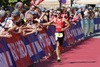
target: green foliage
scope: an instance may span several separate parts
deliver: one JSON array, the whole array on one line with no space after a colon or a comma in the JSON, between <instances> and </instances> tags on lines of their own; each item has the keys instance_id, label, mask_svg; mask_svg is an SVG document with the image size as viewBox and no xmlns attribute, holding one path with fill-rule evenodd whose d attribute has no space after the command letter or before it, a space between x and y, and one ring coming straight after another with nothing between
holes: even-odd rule
<instances>
[{"instance_id":1,"label":"green foliage","mask_svg":"<svg viewBox=\"0 0 100 67\"><path fill-rule=\"evenodd\" d=\"M0 5L4 6L16 4L14 3L18 2L22 2L27 4L28 6L30 4L30 0L0 0Z\"/></svg>"}]
</instances>

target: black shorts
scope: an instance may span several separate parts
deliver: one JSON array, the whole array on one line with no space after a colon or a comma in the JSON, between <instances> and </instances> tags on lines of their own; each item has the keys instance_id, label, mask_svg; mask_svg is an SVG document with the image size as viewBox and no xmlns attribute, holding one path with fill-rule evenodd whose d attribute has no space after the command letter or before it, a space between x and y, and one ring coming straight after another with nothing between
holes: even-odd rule
<instances>
[{"instance_id":1,"label":"black shorts","mask_svg":"<svg viewBox=\"0 0 100 67\"><path fill-rule=\"evenodd\" d=\"M55 32L55 40L59 42L61 46L62 45L63 45L64 36L64 32Z\"/></svg>"}]
</instances>

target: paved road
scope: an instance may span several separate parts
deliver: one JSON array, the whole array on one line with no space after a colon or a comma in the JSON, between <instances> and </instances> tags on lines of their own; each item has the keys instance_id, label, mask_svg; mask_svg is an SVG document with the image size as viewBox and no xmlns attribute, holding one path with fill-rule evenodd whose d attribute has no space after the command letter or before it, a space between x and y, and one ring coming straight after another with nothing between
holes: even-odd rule
<instances>
[{"instance_id":1,"label":"paved road","mask_svg":"<svg viewBox=\"0 0 100 67\"><path fill-rule=\"evenodd\" d=\"M38 64L36 64L36 67L100 67L100 36L95 36L95 37L88 39L80 44L80 45L70 50L63 53L62 54L62 61L61 62L57 62L55 58L56 58L55 55L55 54L50 58L51 59L45 60Z\"/></svg>"}]
</instances>

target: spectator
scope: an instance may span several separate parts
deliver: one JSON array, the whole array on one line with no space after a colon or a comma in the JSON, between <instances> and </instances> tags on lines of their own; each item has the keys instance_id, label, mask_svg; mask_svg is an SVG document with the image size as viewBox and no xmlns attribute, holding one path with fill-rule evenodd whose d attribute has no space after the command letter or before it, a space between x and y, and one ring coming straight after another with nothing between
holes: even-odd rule
<instances>
[{"instance_id":1,"label":"spectator","mask_svg":"<svg viewBox=\"0 0 100 67\"><path fill-rule=\"evenodd\" d=\"M11 28L15 23L16 25L17 20L18 22L20 18L20 14L18 10L16 9L11 13L11 17L7 20L6 25L6 27Z\"/></svg>"},{"instance_id":2,"label":"spectator","mask_svg":"<svg viewBox=\"0 0 100 67\"><path fill-rule=\"evenodd\" d=\"M99 10L95 10L95 18L99 18Z\"/></svg>"},{"instance_id":3,"label":"spectator","mask_svg":"<svg viewBox=\"0 0 100 67\"><path fill-rule=\"evenodd\" d=\"M87 9L85 9L84 13L84 17L85 17L89 18L89 10Z\"/></svg>"},{"instance_id":4,"label":"spectator","mask_svg":"<svg viewBox=\"0 0 100 67\"><path fill-rule=\"evenodd\" d=\"M8 31L10 33L17 28L18 24L17 26L17 21L18 23L21 19L20 18L20 14L18 10L16 8L11 14L10 20L9 18L7 21L7 25L5 26L9 28Z\"/></svg>"},{"instance_id":5,"label":"spectator","mask_svg":"<svg viewBox=\"0 0 100 67\"><path fill-rule=\"evenodd\" d=\"M27 13L27 18L26 16L25 20L27 24L27 26L23 27L23 35L26 36L24 35L29 35L29 34L37 32L42 30L39 23L37 22L39 22L38 19L38 12L30 11L31 12Z\"/></svg>"},{"instance_id":6,"label":"spectator","mask_svg":"<svg viewBox=\"0 0 100 67\"><path fill-rule=\"evenodd\" d=\"M5 27L6 23L5 25L4 21L6 17L7 16L6 11L2 10L0 10L0 37L11 37L11 36L6 30L8 29Z\"/></svg>"},{"instance_id":7,"label":"spectator","mask_svg":"<svg viewBox=\"0 0 100 67\"><path fill-rule=\"evenodd\" d=\"M34 11L36 7L35 6L31 6L29 10L27 11L26 11L24 20L25 19L27 18L27 14L31 11Z\"/></svg>"},{"instance_id":8,"label":"spectator","mask_svg":"<svg viewBox=\"0 0 100 67\"><path fill-rule=\"evenodd\" d=\"M21 2L17 2L15 5L15 9L19 9L18 10L20 13L20 19L24 19L23 8L23 3Z\"/></svg>"}]
</instances>

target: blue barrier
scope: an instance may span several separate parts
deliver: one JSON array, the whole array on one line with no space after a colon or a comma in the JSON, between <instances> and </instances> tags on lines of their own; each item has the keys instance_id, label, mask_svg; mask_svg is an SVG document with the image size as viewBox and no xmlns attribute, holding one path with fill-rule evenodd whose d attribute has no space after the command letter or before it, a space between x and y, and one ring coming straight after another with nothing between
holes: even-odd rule
<instances>
[{"instance_id":1,"label":"blue barrier","mask_svg":"<svg viewBox=\"0 0 100 67\"><path fill-rule=\"evenodd\" d=\"M7 44L4 38L3 37L0 41L0 67L15 67L16 66L11 54L8 47L7 48Z\"/></svg>"},{"instance_id":2,"label":"blue barrier","mask_svg":"<svg viewBox=\"0 0 100 67\"><path fill-rule=\"evenodd\" d=\"M24 43L21 38L20 34L13 34L11 38L5 38L7 43L6 45L7 45L10 51L15 63L16 63L16 67L26 67L31 64L32 64L32 62L29 56L29 54ZM15 38L15 36L16 36L16 37Z\"/></svg>"},{"instance_id":3,"label":"blue barrier","mask_svg":"<svg viewBox=\"0 0 100 67\"><path fill-rule=\"evenodd\" d=\"M94 20L95 28L94 33L100 32L100 18L94 18Z\"/></svg>"},{"instance_id":4,"label":"blue barrier","mask_svg":"<svg viewBox=\"0 0 100 67\"><path fill-rule=\"evenodd\" d=\"M79 22L76 23L78 24L74 26L73 30L76 30L72 33L76 32L76 36L74 36L76 41L77 41L83 37L84 37L84 32L83 34L81 23Z\"/></svg>"},{"instance_id":5,"label":"blue barrier","mask_svg":"<svg viewBox=\"0 0 100 67\"><path fill-rule=\"evenodd\" d=\"M9 38L1 38L0 41L0 67L25 67L29 65L27 64L32 64L33 62L38 61L44 57L47 56L49 56L49 52L51 55L53 50L54 51L56 48L56 43L54 37L55 30L55 26L51 26L47 29L49 30L45 30L45 28L43 31L39 32L36 34L34 33L24 37L19 34L13 34L13 37ZM68 44L72 43L70 42L78 41L78 40L83 38L84 36L83 26L82 26L81 22L77 22L77 25L71 25L71 28L67 29L65 32L65 36L63 44L64 46L68 46ZM94 33L96 33L100 31L100 18L95 18L94 21Z\"/></svg>"},{"instance_id":6,"label":"blue barrier","mask_svg":"<svg viewBox=\"0 0 100 67\"><path fill-rule=\"evenodd\" d=\"M30 41L31 37L30 39L29 36L25 36L27 37L22 37L22 41L23 41L26 47L29 54L30 59L31 57L32 62L34 62L38 60L40 58L37 58L36 54L36 50L34 46L33 42Z\"/></svg>"},{"instance_id":7,"label":"blue barrier","mask_svg":"<svg viewBox=\"0 0 100 67\"><path fill-rule=\"evenodd\" d=\"M48 27L47 32L48 35L51 41L52 45L55 51L56 47L55 36L54 37L55 30L55 26L52 25Z\"/></svg>"}]
</instances>

